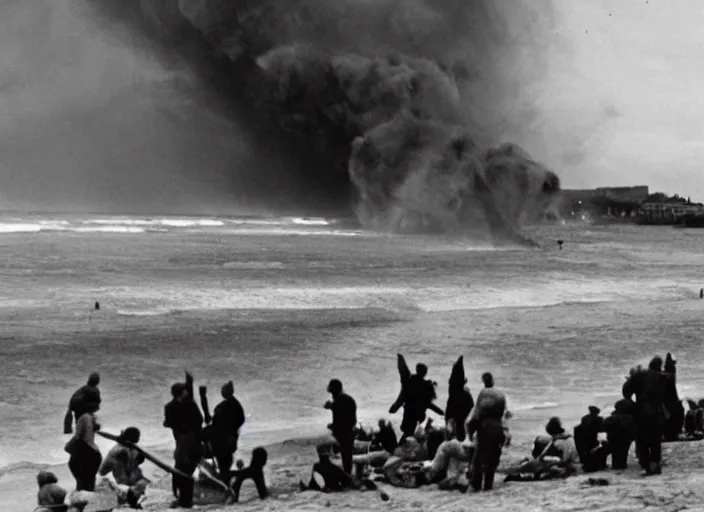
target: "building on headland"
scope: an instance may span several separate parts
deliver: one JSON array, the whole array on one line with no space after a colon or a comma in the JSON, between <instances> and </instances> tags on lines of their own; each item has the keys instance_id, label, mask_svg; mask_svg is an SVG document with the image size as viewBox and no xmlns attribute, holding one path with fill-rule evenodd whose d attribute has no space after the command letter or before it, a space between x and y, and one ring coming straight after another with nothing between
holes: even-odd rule
<instances>
[{"instance_id":1,"label":"building on headland","mask_svg":"<svg viewBox=\"0 0 704 512\"><path fill-rule=\"evenodd\" d=\"M704 204L691 202L688 198L684 198L677 195L669 196L663 193L650 194L648 186L636 186L632 187L604 187L593 189L573 190L567 189L562 191L562 198L559 208L561 218L566 220L589 221L595 223L606 223L621 222L660 225L671 225L682 224L691 217L704 214Z\"/></svg>"},{"instance_id":2,"label":"building on headland","mask_svg":"<svg viewBox=\"0 0 704 512\"><path fill-rule=\"evenodd\" d=\"M594 189L563 189L559 209L562 218L578 220L592 220L604 217L617 218L632 218L640 206L649 196L649 186L634 186L632 187L602 187Z\"/></svg>"}]
</instances>

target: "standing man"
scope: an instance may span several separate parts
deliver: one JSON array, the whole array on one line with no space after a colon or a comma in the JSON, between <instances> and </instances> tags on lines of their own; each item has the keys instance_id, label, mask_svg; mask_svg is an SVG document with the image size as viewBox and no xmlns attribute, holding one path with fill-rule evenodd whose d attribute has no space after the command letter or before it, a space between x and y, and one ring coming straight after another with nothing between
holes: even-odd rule
<instances>
[{"instance_id":1,"label":"standing man","mask_svg":"<svg viewBox=\"0 0 704 512\"><path fill-rule=\"evenodd\" d=\"M325 403L324 407L332 411L332 422L329 427L339 446L342 460L343 469L348 475L352 475L352 461L354 442L354 430L357 423L356 410L357 408L355 400L350 396L344 393L341 381L337 379L332 379L329 383L327 390L332 396L332 400Z\"/></svg>"},{"instance_id":2,"label":"standing man","mask_svg":"<svg viewBox=\"0 0 704 512\"><path fill-rule=\"evenodd\" d=\"M623 397L630 400L634 394L636 399L636 422L637 430L636 445L641 465L646 475L661 474L661 466L662 441L664 426L664 400L666 376L662 372L662 359L658 355L651 360L647 370L636 371L626 382L622 387Z\"/></svg>"},{"instance_id":3,"label":"standing man","mask_svg":"<svg viewBox=\"0 0 704 512\"><path fill-rule=\"evenodd\" d=\"M235 453L238 447L239 430L245 422L245 414L241 403L235 398L233 381L229 381L221 388L222 401L215 407L212 422L212 441L213 451L218 464L221 480L229 485L232 465Z\"/></svg>"},{"instance_id":4,"label":"standing man","mask_svg":"<svg viewBox=\"0 0 704 512\"><path fill-rule=\"evenodd\" d=\"M192 475L199 464L202 454L202 442L201 437L203 417L193 397L188 385L180 382L174 384L171 389L173 398L165 407L164 414L165 418L163 426L172 430L177 445L174 454L175 462L175 468L188 475ZM192 508L193 504L194 482L193 478L185 478L178 475L173 475L173 489L178 499L171 507Z\"/></svg>"},{"instance_id":5,"label":"standing man","mask_svg":"<svg viewBox=\"0 0 704 512\"><path fill-rule=\"evenodd\" d=\"M494 380L491 373L483 373L482 379L485 386L478 395L475 407L468 423L468 433L471 439L476 432L476 447L471 466L470 484L475 492L481 490L483 481L485 491L493 490L495 472L499 464L502 448L506 440L503 421L506 410L506 395L494 387Z\"/></svg>"}]
</instances>

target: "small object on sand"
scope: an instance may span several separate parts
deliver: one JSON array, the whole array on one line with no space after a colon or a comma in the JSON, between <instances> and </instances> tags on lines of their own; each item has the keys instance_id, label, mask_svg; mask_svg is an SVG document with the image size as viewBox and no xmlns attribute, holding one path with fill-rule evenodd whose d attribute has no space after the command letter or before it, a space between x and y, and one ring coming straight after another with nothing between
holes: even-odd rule
<instances>
[{"instance_id":1,"label":"small object on sand","mask_svg":"<svg viewBox=\"0 0 704 512\"><path fill-rule=\"evenodd\" d=\"M563 250L562 249L564 242L562 239L558 239L557 241L558 247L559 245L559 250Z\"/></svg>"},{"instance_id":2,"label":"small object on sand","mask_svg":"<svg viewBox=\"0 0 704 512\"><path fill-rule=\"evenodd\" d=\"M610 483L608 479L604 478L589 478L587 481L588 485L593 486L606 486L610 485Z\"/></svg>"},{"instance_id":3,"label":"small object on sand","mask_svg":"<svg viewBox=\"0 0 704 512\"><path fill-rule=\"evenodd\" d=\"M380 497L382 501L388 501L390 500L390 496L385 492L384 491L380 491L379 496Z\"/></svg>"}]
</instances>

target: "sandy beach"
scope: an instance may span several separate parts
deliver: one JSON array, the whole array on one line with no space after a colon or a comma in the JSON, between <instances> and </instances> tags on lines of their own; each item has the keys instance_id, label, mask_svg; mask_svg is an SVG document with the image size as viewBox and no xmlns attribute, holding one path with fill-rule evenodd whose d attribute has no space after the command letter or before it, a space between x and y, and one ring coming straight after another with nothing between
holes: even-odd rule
<instances>
[{"instance_id":1,"label":"sandy beach","mask_svg":"<svg viewBox=\"0 0 704 512\"><path fill-rule=\"evenodd\" d=\"M700 471L704 463L704 451L700 442L664 444L664 470L661 476L642 477L631 452L628 470L580 474L569 479L529 483L501 483L503 475L498 474L496 490L489 493L466 493L441 491L435 485L416 489L403 489L380 483L379 487L390 496L390 501L382 501L376 491L352 491L340 493L299 492L296 485L299 479L308 479L315 457L312 440L297 440L268 447L272 460L267 469L267 480L273 494L268 500L259 500L251 482L244 484L239 504L227 506L200 503L195 509L223 512L256 512L321 511L333 509L355 512L375 511L418 512L425 511L462 512L471 510L524 511L573 511L586 510L600 512L704 510L704 474ZM0 477L0 494L3 498L3 510L17 512L33 510L27 502L27 490L32 486L37 467L13 473L11 478ZM155 471L152 476L155 480L143 505L145 510L167 511L171 500L169 479ZM514 446L504 452L501 469L527 454L528 446ZM72 482L68 470L64 466L53 468L62 482ZM590 485L589 479L607 479L608 485ZM220 494L208 492L208 499Z\"/></svg>"}]
</instances>

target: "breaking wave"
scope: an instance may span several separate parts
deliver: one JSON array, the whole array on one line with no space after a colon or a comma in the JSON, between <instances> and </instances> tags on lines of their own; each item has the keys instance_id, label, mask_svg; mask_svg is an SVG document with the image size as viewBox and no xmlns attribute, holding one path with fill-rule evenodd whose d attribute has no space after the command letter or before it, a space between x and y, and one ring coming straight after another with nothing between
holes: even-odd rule
<instances>
[{"instance_id":1,"label":"breaking wave","mask_svg":"<svg viewBox=\"0 0 704 512\"><path fill-rule=\"evenodd\" d=\"M31 220L23 219L0 221L0 234L19 234L49 232L90 233L140 234L150 232L167 232L175 230L193 232L216 230L222 234L247 235L333 236L360 236L362 232L335 228L337 221L320 218L287 217L277 218L225 218L221 219L195 218L140 218L111 217L107 218L79 219L70 220L60 219L49 219Z\"/></svg>"}]
</instances>

